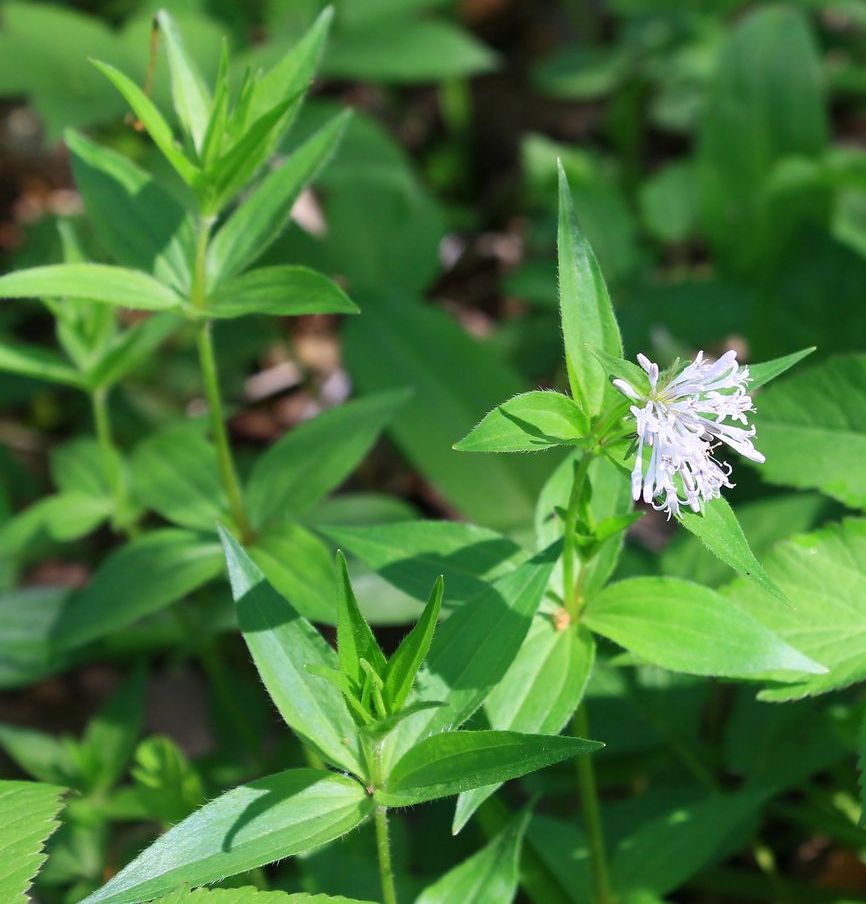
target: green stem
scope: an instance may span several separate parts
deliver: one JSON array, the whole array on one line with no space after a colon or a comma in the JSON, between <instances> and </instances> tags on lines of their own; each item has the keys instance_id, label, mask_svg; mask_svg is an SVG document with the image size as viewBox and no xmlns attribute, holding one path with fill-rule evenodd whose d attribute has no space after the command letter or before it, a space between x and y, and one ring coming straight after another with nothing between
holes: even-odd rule
<instances>
[{"instance_id":1,"label":"green stem","mask_svg":"<svg viewBox=\"0 0 866 904\"><path fill-rule=\"evenodd\" d=\"M123 475L120 468L120 457L113 440L108 403L108 390L104 388L94 390L91 394L92 411L104 475L113 499L114 511L111 521L113 528L124 531L131 537L138 533L130 516L126 488Z\"/></svg>"},{"instance_id":2,"label":"green stem","mask_svg":"<svg viewBox=\"0 0 866 904\"><path fill-rule=\"evenodd\" d=\"M212 338L212 322L208 317L200 321L197 337L197 345L201 372L211 420L211 430L217 454L219 476L227 497L231 513L243 542L248 542L252 536L252 531L246 514L241 487L232 453L225 421L216 360ZM207 311L206 272L207 248L213 217L202 217L198 230L193 277L190 292L190 301L193 307L202 312Z\"/></svg>"},{"instance_id":3,"label":"green stem","mask_svg":"<svg viewBox=\"0 0 866 904\"><path fill-rule=\"evenodd\" d=\"M563 604L569 615L574 619L579 613L582 601L580 597L578 581L575 580L575 567L577 556L575 537L577 520L584 486L592 456L589 452L585 452L576 467L566 514L563 538Z\"/></svg>"},{"instance_id":4,"label":"green stem","mask_svg":"<svg viewBox=\"0 0 866 904\"><path fill-rule=\"evenodd\" d=\"M387 808L383 806L377 806L374 815L379 865L384 904L397 904L397 900L391 856L387 818Z\"/></svg>"},{"instance_id":5,"label":"green stem","mask_svg":"<svg viewBox=\"0 0 866 904\"><path fill-rule=\"evenodd\" d=\"M577 776L584 827L587 838L595 904L614 904L615 900L611 891L608 873L604 836L601 820L599 801L592 758L586 754L576 758ZM572 721L572 731L575 736L586 738L589 733L588 721L585 704L579 707Z\"/></svg>"}]
</instances>

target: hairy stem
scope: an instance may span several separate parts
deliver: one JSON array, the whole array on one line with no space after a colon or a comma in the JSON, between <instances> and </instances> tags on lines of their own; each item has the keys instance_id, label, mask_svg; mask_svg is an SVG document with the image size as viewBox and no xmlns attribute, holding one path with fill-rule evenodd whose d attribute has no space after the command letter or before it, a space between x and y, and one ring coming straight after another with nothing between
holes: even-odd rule
<instances>
[{"instance_id":1,"label":"hairy stem","mask_svg":"<svg viewBox=\"0 0 866 904\"><path fill-rule=\"evenodd\" d=\"M575 537L576 527L583 491L592 457L591 453L585 451L576 467L565 519L563 539L563 604L569 615L574 618L578 615L582 604L578 582L575 578L575 565L578 558Z\"/></svg>"},{"instance_id":2,"label":"hairy stem","mask_svg":"<svg viewBox=\"0 0 866 904\"><path fill-rule=\"evenodd\" d=\"M578 785L585 832L587 837L595 904L614 904L615 899L612 895L608 873L606 851L594 768L591 756L583 755L576 758ZM572 722L572 731L575 736L588 737L589 727L585 704L578 708Z\"/></svg>"},{"instance_id":3,"label":"hairy stem","mask_svg":"<svg viewBox=\"0 0 866 904\"><path fill-rule=\"evenodd\" d=\"M231 513L243 542L248 542L253 534L246 514L241 487L232 453L225 421L216 360L212 338L212 321L207 317L198 325L197 344L201 374L211 420L211 431L217 454L219 476L227 497ZM207 309L206 285L206 263L208 243L213 218L203 218L198 229L193 277L190 292L190 302L199 312Z\"/></svg>"},{"instance_id":4,"label":"hairy stem","mask_svg":"<svg viewBox=\"0 0 866 904\"><path fill-rule=\"evenodd\" d=\"M377 806L374 815L379 865L383 899L384 904L397 904L397 900L390 846L387 817L387 808L383 806Z\"/></svg>"}]
</instances>

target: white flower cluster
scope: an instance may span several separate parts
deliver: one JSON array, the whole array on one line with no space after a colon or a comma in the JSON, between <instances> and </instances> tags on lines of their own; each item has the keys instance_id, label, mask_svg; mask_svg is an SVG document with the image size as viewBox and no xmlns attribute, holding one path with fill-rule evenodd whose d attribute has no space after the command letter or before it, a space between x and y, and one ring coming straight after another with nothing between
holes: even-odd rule
<instances>
[{"instance_id":1,"label":"white flower cluster","mask_svg":"<svg viewBox=\"0 0 866 904\"><path fill-rule=\"evenodd\" d=\"M765 457L753 446L754 426L749 427L746 414L754 410L747 388L750 377L748 367L738 365L735 351L729 351L716 361L705 361L702 351L680 372L659 386L659 367L640 353L636 358L649 378L650 391L644 396L626 380L616 379L612 382L623 394L642 405L630 409L636 420L637 438L637 456L632 475L632 494L671 516L678 513L681 505L687 505L695 512L701 511L704 502L719 497L723 487L730 487L731 465L714 459L714 450L723 442L751 460L762 463ZM738 428L723 422L729 419L745 425ZM644 466L644 446L650 449L648 463Z\"/></svg>"}]
</instances>

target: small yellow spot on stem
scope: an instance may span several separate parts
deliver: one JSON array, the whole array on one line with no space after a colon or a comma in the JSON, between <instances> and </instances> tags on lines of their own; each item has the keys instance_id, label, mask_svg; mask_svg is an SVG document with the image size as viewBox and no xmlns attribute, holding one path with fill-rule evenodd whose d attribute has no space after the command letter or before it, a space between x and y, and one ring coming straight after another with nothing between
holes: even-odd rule
<instances>
[{"instance_id":1,"label":"small yellow spot on stem","mask_svg":"<svg viewBox=\"0 0 866 904\"><path fill-rule=\"evenodd\" d=\"M557 631L563 631L567 629L571 622L571 616L567 610L564 607L560 607L551 615L554 626Z\"/></svg>"}]
</instances>

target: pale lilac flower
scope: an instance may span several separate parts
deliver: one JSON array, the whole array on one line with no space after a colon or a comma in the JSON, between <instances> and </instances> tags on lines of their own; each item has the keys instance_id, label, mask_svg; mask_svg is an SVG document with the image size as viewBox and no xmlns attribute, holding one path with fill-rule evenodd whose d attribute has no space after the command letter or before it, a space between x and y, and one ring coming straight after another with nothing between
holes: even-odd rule
<instances>
[{"instance_id":1,"label":"pale lilac flower","mask_svg":"<svg viewBox=\"0 0 866 904\"><path fill-rule=\"evenodd\" d=\"M723 487L730 487L731 466L714 458L714 450L724 443L751 460L761 463L765 458L752 444L756 429L748 425L747 414L754 410L747 388L750 379L748 367L738 365L735 351L729 351L716 361L705 360L702 351L682 370L660 381L658 366L639 353L637 360L648 376L649 392L644 394L624 379L613 379L613 385L626 396L641 404L630 407L636 423L637 454L632 476L632 495L671 516L678 514L681 505L687 505L695 512L701 511L704 503L720 496ZM648 461L644 462L644 447L649 448ZM743 427L732 426L729 421L739 422Z\"/></svg>"}]
</instances>

